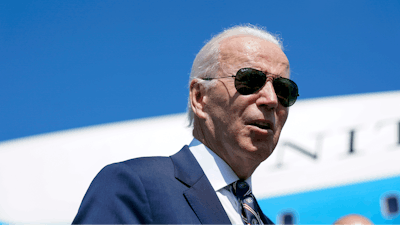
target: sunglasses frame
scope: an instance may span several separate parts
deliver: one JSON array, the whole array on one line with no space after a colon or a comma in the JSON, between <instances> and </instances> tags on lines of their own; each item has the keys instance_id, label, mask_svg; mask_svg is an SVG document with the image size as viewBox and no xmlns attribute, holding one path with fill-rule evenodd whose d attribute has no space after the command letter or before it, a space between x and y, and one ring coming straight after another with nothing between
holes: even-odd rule
<instances>
[{"instance_id":1,"label":"sunglasses frame","mask_svg":"<svg viewBox=\"0 0 400 225\"><path fill-rule=\"evenodd\" d=\"M279 75L273 74L268 72L264 72L251 68L242 68L237 71L236 75L226 76L227 77L207 78L201 78L204 80L209 80L226 78L235 77L235 87L238 92L243 95L248 95L253 94L257 92L262 89L270 79L267 78L272 78L272 83L279 101L284 107L289 107L293 105L296 101L298 96L299 96L298 92L298 88L297 84L293 81L287 78L285 78ZM249 79L254 74L258 75L257 79L252 79L258 81L263 82L263 85L254 85L255 82ZM279 94L283 91L289 92L288 93L287 99ZM280 84L286 87L286 91L279 88ZM248 82L253 82L253 85L249 85ZM242 79L246 77L248 79Z\"/></svg>"}]
</instances>

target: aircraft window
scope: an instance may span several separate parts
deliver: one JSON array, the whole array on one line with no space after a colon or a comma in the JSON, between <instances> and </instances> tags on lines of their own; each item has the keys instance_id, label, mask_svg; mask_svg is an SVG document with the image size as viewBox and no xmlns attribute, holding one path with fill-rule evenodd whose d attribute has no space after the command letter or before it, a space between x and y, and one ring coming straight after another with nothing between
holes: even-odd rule
<instances>
[{"instance_id":1,"label":"aircraft window","mask_svg":"<svg viewBox=\"0 0 400 225\"><path fill-rule=\"evenodd\" d=\"M381 203L382 213L386 218L391 219L395 218L396 217L400 214L399 209L399 195L396 193L392 193L394 192L386 194L386 196L382 198Z\"/></svg>"},{"instance_id":2,"label":"aircraft window","mask_svg":"<svg viewBox=\"0 0 400 225\"><path fill-rule=\"evenodd\" d=\"M388 212L394 214L392 213L397 213L399 211L398 202L396 197L389 197L388 199L387 197L387 202Z\"/></svg>"},{"instance_id":3,"label":"aircraft window","mask_svg":"<svg viewBox=\"0 0 400 225\"><path fill-rule=\"evenodd\" d=\"M288 215L284 215L284 223L282 224L293 224L293 216L290 214L286 214Z\"/></svg>"},{"instance_id":4,"label":"aircraft window","mask_svg":"<svg viewBox=\"0 0 400 225\"><path fill-rule=\"evenodd\" d=\"M286 213L282 213L280 218L280 222L278 223L282 224L285 224L292 225L296 223L294 214L290 212L284 212Z\"/></svg>"}]
</instances>

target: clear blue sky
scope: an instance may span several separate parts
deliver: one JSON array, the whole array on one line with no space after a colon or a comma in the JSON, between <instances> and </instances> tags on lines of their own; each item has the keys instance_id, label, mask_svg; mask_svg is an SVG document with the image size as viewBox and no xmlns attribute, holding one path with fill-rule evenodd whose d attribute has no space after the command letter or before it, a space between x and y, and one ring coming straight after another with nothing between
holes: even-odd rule
<instances>
[{"instance_id":1,"label":"clear blue sky","mask_svg":"<svg viewBox=\"0 0 400 225\"><path fill-rule=\"evenodd\" d=\"M396 90L400 90L400 1L389 0L383 1L353 0L277 1L151 1L115 0L103 1L58 1L54 0L14 1L0 1L0 141L55 131L92 125L182 112L186 110L188 93L187 84L192 61L206 40L223 29L235 25L249 23L262 26L282 37L287 55L291 63L292 77L299 86L301 99Z\"/></svg>"}]
</instances>

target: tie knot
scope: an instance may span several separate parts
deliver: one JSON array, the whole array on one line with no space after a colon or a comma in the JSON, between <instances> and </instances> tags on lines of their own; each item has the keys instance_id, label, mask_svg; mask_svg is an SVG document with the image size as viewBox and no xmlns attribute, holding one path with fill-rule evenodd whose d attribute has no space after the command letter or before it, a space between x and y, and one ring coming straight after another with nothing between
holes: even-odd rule
<instances>
[{"instance_id":1,"label":"tie knot","mask_svg":"<svg viewBox=\"0 0 400 225\"><path fill-rule=\"evenodd\" d=\"M251 194L251 191L249 185L243 180L238 180L232 185L233 187L233 192L239 199L243 199Z\"/></svg>"}]
</instances>

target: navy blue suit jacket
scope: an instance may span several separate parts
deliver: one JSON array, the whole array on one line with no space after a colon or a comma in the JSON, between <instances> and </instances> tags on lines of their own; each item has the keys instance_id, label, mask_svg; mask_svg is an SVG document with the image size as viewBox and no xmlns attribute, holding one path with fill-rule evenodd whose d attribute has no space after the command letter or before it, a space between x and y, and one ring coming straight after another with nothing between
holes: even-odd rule
<instances>
[{"instance_id":1,"label":"navy blue suit jacket","mask_svg":"<svg viewBox=\"0 0 400 225\"><path fill-rule=\"evenodd\" d=\"M132 159L124 162L109 165L102 169L92 182L82 202L73 224L194 224L230 224L230 221L208 179L187 146L185 146L177 153L169 157L152 157ZM266 216L262 215L265 224L272 223Z\"/></svg>"}]
</instances>

